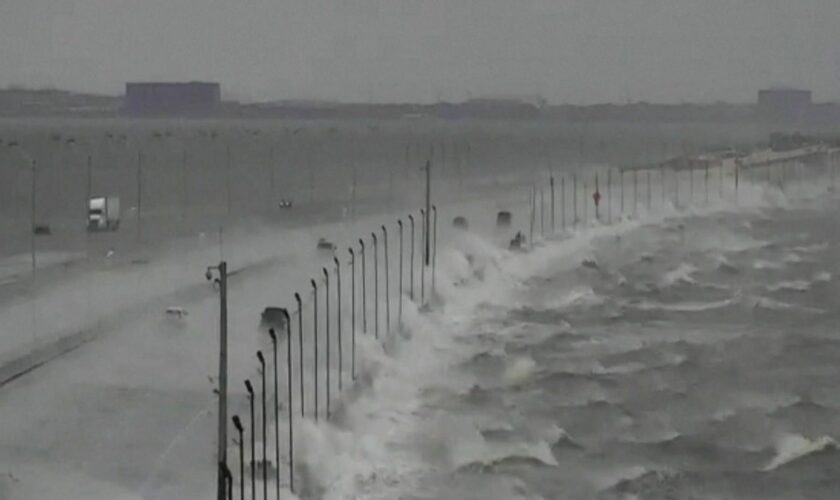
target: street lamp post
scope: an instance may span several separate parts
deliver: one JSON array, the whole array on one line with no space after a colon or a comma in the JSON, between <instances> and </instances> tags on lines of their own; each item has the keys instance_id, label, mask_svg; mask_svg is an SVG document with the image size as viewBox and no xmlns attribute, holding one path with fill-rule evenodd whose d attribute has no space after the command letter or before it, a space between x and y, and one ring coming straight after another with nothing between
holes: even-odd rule
<instances>
[{"instance_id":1,"label":"street lamp post","mask_svg":"<svg viewBox=\"0 0 840 500\"><path fill-rule=\"evenodd\" d=\"M326 353L326 365L325 369L326 385L326 418L330 419L330 400L331 378L330 347L331 343L330 334L330 283L328 270L324 267L322 269L325 280L325 325Z\"/></svg>"},{"instance_id":2,"label":"street lamp post","mask_svg":"<svg viewBox=\"0 0 840 500\"><path fill-rule=\"evenodd\" d=\"M264 500L267 500L267 473L268 469L267 464L267 420L266 397L266 381L265 360L261 351L257 351L257 357L260 365L261 383L262 422L262 461Z\"/></svg>"},{"instance_id":3,"label":"street lamp post","mask_svg":"<svg viewBox=\"0 0 840 500\"><path fill-rule=\"evenodd\" d=\"M254 390L249 380L245 380L245 384L249 399L250 415L250 433L251 437L250 450L250 465L251 487L251 493L252 500L256 500L256 482L255 469L256 465L255 454L255 436L256 432L255 428L254 401Z\"/></svg>"},{"instance_id":4,"label":"street lamp post","mask_svg":"<svg viewBox=\"0 0 840 500\"><path fill-rule=\"evenodd\" d=\"M240 466L240 500L245 500L245 475L244 442L244 429L238 416L234 415L232 419L235 427L239 435L238 446L239 444Z\"/></svg>"},{"instance_id":5,"label":"street lamp post","mask_svg":"<svg viewBox=\"0 0 840 500\"><path fill-rule=\"evenodd\" d=\"M280 499L279 490L279 414L278 366L277 361L277 338L275 330L272 328L268 330L271 338L272 345L274 380L274 406L275 440L275 451L276 493L276 498ZM289 343L288 349L291 349L290 345L291 341L290 331L286 341ZM287 316L286 320L287 326L290 320ZM291 383L291 372L289 375L289 383ZM291 404L289 409L291 412Z\"/></svg>"},{"instance_id":6,"label":"street lamp post","mask_svg":"<svg viewBox=\"0 0 840 500\"><path fill-rule=\"evenodd\" d=\"M341 273L340 262L337 256L334 256L334 261L336 269L336 283L337 305L337 324L338 368L338 384L339 392L341 392L343 387L343 358L342 335L342 316L341 318L342 309L341 296L342 298L341 281Z\"/></svg>"}]
</instances>

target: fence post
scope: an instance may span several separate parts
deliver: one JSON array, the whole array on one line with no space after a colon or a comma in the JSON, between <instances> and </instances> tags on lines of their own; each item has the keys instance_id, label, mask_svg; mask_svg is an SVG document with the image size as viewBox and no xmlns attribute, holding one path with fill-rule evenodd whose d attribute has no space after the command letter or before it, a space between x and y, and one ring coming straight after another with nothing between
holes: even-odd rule
<instances>
[{"instance_id":1,"label":"fence post","mask_svg":"<svg viewBox=\"0 0 840 500\"><path fill-rule=\"evenodd\" d=\"M329 272L325 266L322 269L325 281L325 333L326 347L325 345L326 357L325 375L326 383L326 419L330 419L330 406L331 400L330 396L331 384L330 341L330 287Z\"/></svg>"},{"instance_id":2,"label":"fence post","mask_svg":"<svg viewBox=\"0 0 840 500\"><path fill-rule=\"evenodd\" d=\"M384 263L385 271L385 295L386 317L386 323L385 334L387 338L390 331L390 314L389 267L389 255L388 236L386 227L382 224L381 228L383 236Z\"/></svg>"},{"instance_id":3,"label":"fence post","mask_svg":"<svg viewBox=\"0 0 840 500\"><path fill-rule=\"evenodd\" d=\"M612 168L608 168L607 175L607 224L611 224L612 220Z\"/></svg>"},{"instance_id":4,"label":"fence post","mask_svg":"<svg viewBox=\"0 0 840 500\"><path fill-rule=\"evenodd\" d=\"M334 261L336 268L336 281L337 303L337 324L338 368L338 384L339 392L341 392L343 388L343 358L342 335L342 301L341 278L341 271L340 262L337 256L334 256Z\"/></svg>"},{"instance_id":5,"label":"fence post","mask_svg":"<svg viewBox=\"0 0 840 500\"><path fill-rule=\"evenodd\" d=\"M551 213L550 215L551 233L554 234L556 230L555 223L555 182L552 174L550 177L550 207Z\"/></svg>"},{"instance_id":6,"label":"fence post","mask_svg":"<svg viewBox=\"0 0 840 500\"><path fill-rule=\"evenodd\" d=\"M582 182L583 195L583 221L585 226L587 226L589 221L588 216L588 186L585 178Z\"/></svg>"},{"instance_id":7,"label":"fence post","mask_svg":"<svg viewBox=\"0 0 840 500\"><path fill-rule=\"evenodd\" d=\"M667 197L666 193L667 189L666 182L666 169L663 163L660 172L661 194L661 204L664 208L665 204L665 201Z\"/></svg>"},{"instance_id":8,"label":"fence post","mask_svg":"<svg viewBox=\"0 0 840 500\"><path fill-rule=\"evenodd\" d=\"M734 192L735 196L735 201L737 204L738 200L739 196L738 197L739 191L739 184L740 164L736 161L734 180L735 188Z\"/></svg>"},{"instance_id":9,"label":"fence post","mask_svg":"<svg viewBox=\"0 0 840 500\"><path fill-rule=\"evenodd\" d=\"M376 234L372 232L371 234L373 243L374 255L374 324L375 338L379 339L379 321L378 323L379 315L378 288L378 242Z\"/></svg>"},{"instance_id":10,"label":"fence post","mask_svg":"<svg viewBox=\"0 0 840 500\"><path fill-rule=\"evenodd\" d=\"M399 237L399 251L398 296L398 329L401 329L402 323L403 297L403 243L404 239L403 234L403 223L401 219L398 219Z\"/></svg>"},{"instance_id":11,"label":"fence post","mask_svg":"<svg viewBox=\"0 0 840 500\"><path fill-rule=\"evenodd\" d=\"M352 247L348 249L351 259L351 380L355 380L355 335L356 313L356 282L355 259L355 253Z\"/></svg>"},{"instance_id":12,"label":"fence post","mask_svg":"<svg viewBox=\"0 0 840 500\"><path fill-rule=\"evenodd\" d=\"M544 191L541 186L539 191L540 195L540 226L541 238L545 239L545 227L544 212L545 204L544 195ZM433 284L434 282L434 274L433 276ZM433 289L434 291L434 284Z\"/></svg>"},{"instance_id":13,"label":"fence post","mask_svg":"<svg viewBox=\"0 0 840 500\"><path fill-rule=\"evenodd\" d=\"M319 417L319 413L318 409L319 403L318 391L319 393L318 374L318 364L319 360L318 351L318 295L317 284L315 280L311 278L310 282L313 289L313 295L314 299L313 304L313 322L314 358L314 368L313 372L314 376L314 411L315 421L317 422Z\"/></svg>"},{"instance_id":14,"label":"fence post","mask_svg":"<svg viewBox=\"0 0 840 500\"><path fill-rule=\"evenodd\" d=\"M704 183L705 181L705 204L709 205L709 169L708 162L705 167L704 178L705 178Z\"/></svg>"},{"instance_id":15,"label":"fence post","mask_svg":"<svg viewBox=\"0 0 840 500\"><path fill-rule=\"evenodd\" d=\"M620 186L621 184L620 199L621 211L622 217L625 213L625 169L620 169Z\"/></svg>"},{"instance_id":16,"label":"fence post","mask_svg":"<svg viewBox=\"0 0 840 500\"><path fill-rule=\"evenodd\" d=\"M578 206L577 183L577 177L576 172L573 176L573 227L576 227L579 221L578 214Z\"/></svg>"},{"instance_id":17,"label":"fence post","mask_svg":"<svg viewBox=\"0 0 840 500\"><path fill-rule=\"evenodd\" d=\"M534 246L534 236L535 214L535 195L536 191L533 185L530 192L529 200L530 204L529 223L529 240L531 248L535 247Z\"/></svg>"},{"instance_id":18,"label":"fence post","mask_svg":"<svg viewBox=\"0 0 840 500\"><path fill-rule=\"evenodd\" d=\"M565 181L565 176L561 176L561 228L564 232L566 228L566 219L565 215L566 205L565 200L566 196Z\"/></svg>"},{"instance_id":19,"label":"fence post","mask_svg":"<svg viewBox=\"0 0 840 500\"><path fill-rule=\"evenodd\" d=\"M600 222L600 213L599 204L600 200L599 181L599 177L596 171L595 178L595 191L593 194L593 199L595 202L595 210L596 220Z\"/></svg>"},{"instance_id":20,"label":"fence post","mask_svg":"<svg viewBox=\"0 0 840 500\"><path fill-rule=\"evenodd\" d=\"M413 302L414 298L414 269L415 241L415 223L413 215L409 213L408 217L410 221L411 233L410 267L410 298Z\"/></svg>"},{"instance_id":21,"label":"fence post","mask_svg":"<svg viewBox=\"0 0 840 500\"><path fill-rule=\"evenodd\" d=\"M647 198L647 209L649 213L652 206L652 195L651 191L652 187L651 178L651 171L649 168L646 172L646 178L647 188L646 192Z\"/></svg>"},{"instance_id":22,"label":"fence post","mask_svg":"<svg viewBox=\"0 0 840 500\"><path fill-rule=\"evenodd\" d=\"M305 417L304 392L304 367L303 344L303 318L302 301L300 295L296 292L294 296L297 303L298 318L299 360L299 392L301 411L301 417Z\"/></svg>"},{"instance_id":23,"label":"fence post","mask_svg":"<svg viewBox=\"0 0 840 500\"><path fill-rule=\"evenodd\" d=\"M694 184L694 170L693 166L689 163L689 194L687 206L692 206L694 201L694 191L695 193Z\"/></svg>"},{"instance_id":24,"label":"fence post","mask_svg":"<svg viewBox=\"0 0 840 500\"><path fill-rule=\"evenodd\" d=\"M638 215L638 169L633 169L633 195L634 193L633 199L634 203L633 208L633 213L634 217Z\"/></svg>"}]
</instances>

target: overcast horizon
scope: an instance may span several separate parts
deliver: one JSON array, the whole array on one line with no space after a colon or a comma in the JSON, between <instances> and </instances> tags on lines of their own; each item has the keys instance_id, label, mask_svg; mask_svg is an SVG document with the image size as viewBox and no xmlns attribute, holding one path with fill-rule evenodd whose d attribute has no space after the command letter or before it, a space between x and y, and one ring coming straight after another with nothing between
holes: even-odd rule
<instances>
[{"instance_id":1,"label":"overcast horizon","mask_svg":"<svg viewBox=\"0 0 840 500\"><path fill-rule=\"evenodd\" d=\"M352 102L414 102L459 101L482 96L541 96L554 104L587 104L607 102L753 102L758 88L793 87L813 90L815 102L840 101L840 4L835 0L808 0L803 6L781 0L667 0L527 1L514 6L502 0L404 0L389 2L374 0L316 0L286 5L268 0L256 0L234 4L217 0L63 0L5 0L0 6L0 86L50 87L110 95L122 95L125 81L206 80L221 82L225 98L249 101L312 99Z\"/></svg>"}]
</instances>

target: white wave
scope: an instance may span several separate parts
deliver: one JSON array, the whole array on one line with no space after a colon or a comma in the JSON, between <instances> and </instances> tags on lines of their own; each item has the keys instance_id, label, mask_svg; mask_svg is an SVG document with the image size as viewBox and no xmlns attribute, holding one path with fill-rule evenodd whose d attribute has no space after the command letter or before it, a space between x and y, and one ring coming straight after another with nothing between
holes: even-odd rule
<instances>
[{"instance_id":1,"label":"white wave","mask_svg":"<svg viewBox=\"0 0 840 500\"><path fill-rule=\"evenodd\" d=\"M690 276L697 271L696 267L687 263L681 263L678 267L664 274L661 280L662 285L666 286L672 286L677 283L688 284L694 284L697 282Z\"/></svg>"},{"instance_id":2,"label":"white wave","mask_svg":"<svg viewBox=\"0 0 840 500\"><path fill-rule=\"evenodd\" d=\"M785 268L783 263L774 262L762 259L758 259L753 263L753 268L757 270L766 270L770 269L775 270L779 270Z\"/></svg>"},{"instance_id":3,"label":"white wave","mask_svg":"<svg viewBox=\"0 0 840 500\"><path fill-rule=\"evenodd\" d=\"M831 273L826 271L821 271L823 272L818 272L814 274L813 278L814 282L830 282L832 278L832 274Z\"/></svg>"},{"instance_id":4,"label":"white wave","mask_svg":"<svg viewBox=\"0 0 840 500\"><path fill-rule=\"evenodd\" d=\"M805 292L810 289L811 285L808 281L802 280L796 280L792 281L785 281L774 284L767 287L768 291L772 292L785 291Z\"/></svg>"},{"instance_id":5,"label":"white wave","mask_svg":"<svg viewBox=\"0 0 840 500\"><path fill-rule=\"evenodd\" d=\"M555 302L547 305L553 309L566 309L572 307L588 307L600 305L605 301L590 286L579 286L574 288Z\"/></svg>"},{"instance_id":6,"label":"white wave","mask_svg":"<svg viewBox=\"0 0 840 500\"><path fill-rule=\"evenodd\" d=\"M803 261L802 257L798 254L793 252L785 255L783 259L783 262L787 264L793 264L800 263Z\"/></svg>"},{"instance_id":7,"label":"white wave","mask_svg":"<svg viewBox=\"0 0 840 500\"><path fill-rule=\"evenodd\" d=\"M777 455L761 470L766 471L772 471L784 465L811 454L831 448L837 449L837 444L830 436L823 436L816 439L812 440L800 435L793 435L789 434L781 437L776 447Z\"/></svg>"},{"instance_id":8,"label":"white wave","mask_svg":"<svg viewBox=\"0 0 840 500\"><path fill-rule=\"evenodd\" d=\"M559 465L552 453L549 443L545 441L540 441L533 443L523 442L501 443L489 443L482 438L478 440L469 439L456 443L451 451L450 460L455 469L475 464L488 465L495 464L507 459L526 459L535 460L549 466L555 466Z\"/></svg>"},{"instance_id":9,"label":"white wave","mask_svg":"<svg viewBox=\"0 0 840 500\"><path fill-rule=\"evenodd\" d=\"M638 479L642 477L650 471L644 467L639 465L622 467L606 471L600 474L594 480L595 485L598 490L607 490L616 486L623 482Z\"/></svg>"},{"instance_id":10,"label":"white wave","mask_svg":"<svg viewBox=\"0 0 840 500\"><path fill-rule=\"evenodd\" d=\"M525 356L521 356L515 358L509 362L505 369L503 377L504 381L509 385L514 386L521 384L530 379L536 370L536 363L532 358Z\"/></svg>"},{"instance_id":11,"label":"white wave","mask_svg":"<svg viewBox=\"0 0 840 500\"><path fill-rule=\"evenodd\" d=\"M793 251L804 253L816 253L821 252L827 250L829 246L828 243L820 243L816 244L801 246L794 247Z\"/></svg>"},{"instance_id":12,"label":"white wave","mask_svg":"<svg viewBox=\"0 0 840 500\"><path fill-rule=\"evenodd\" d=\"M683 302L668 304L655 301L643 301L632 306L638 310L652 311L658 310L676 312L700 312L728 307L733 303L733 299L725 299L725 300L706 302Z\"/></svg>"},{"instance_id":13,"label":"white wave","mask_svg":"<svg viewBox=\"0 0 840 500\"><path fill-rule=\"evenodd\" d=\"M737 271L737 266L733 264L728 260L726 256L722 254L719 254L714 257L714 259L716 266L719 270L728 271L732 272L733 271Z\"/></svg>"},{"instance_id":14,"label":"white wave","mask_svg":"<svg viewBox=\"0 0 840 500\"><path fill-rule=\"evenodd\" d=\"M796 305L766 297L758 297L755 301L754 308L759 308L780 311L799 311L814 314L820 314L824 312L822 309Z\"/></svg>"}]
</instances>

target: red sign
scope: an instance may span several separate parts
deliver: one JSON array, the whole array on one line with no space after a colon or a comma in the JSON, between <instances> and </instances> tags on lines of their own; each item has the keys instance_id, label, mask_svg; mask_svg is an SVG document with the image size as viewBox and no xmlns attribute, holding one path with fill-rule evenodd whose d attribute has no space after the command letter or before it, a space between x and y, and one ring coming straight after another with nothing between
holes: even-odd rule
<instances>
[{"instance_id":1,"label":"red sign","mask_svg":"<svg viewBox=\"0 0 840 500\"><path fill-rule=\"evenodd\" d=\"M597 190L592 196L596 207L600 205L599 204L601 197L600 193Z\"/></svg>"}]
</instances>

